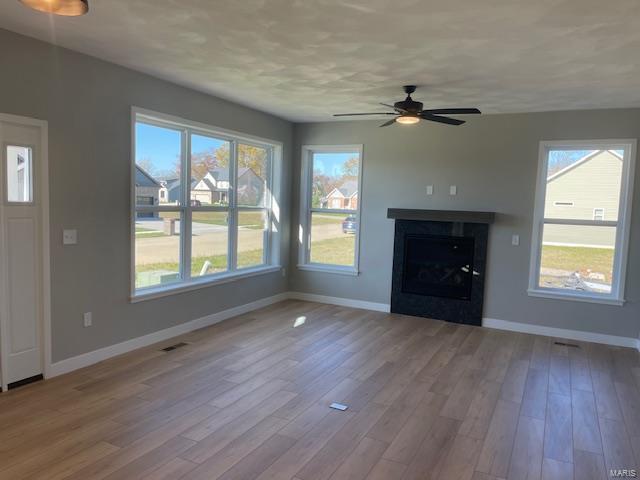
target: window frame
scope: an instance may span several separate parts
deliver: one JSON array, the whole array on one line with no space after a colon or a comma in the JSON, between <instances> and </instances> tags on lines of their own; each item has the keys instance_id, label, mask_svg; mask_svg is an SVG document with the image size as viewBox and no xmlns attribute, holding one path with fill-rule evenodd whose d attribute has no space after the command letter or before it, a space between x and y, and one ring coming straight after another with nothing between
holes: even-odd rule
<instances>
[{"instance_id":1,"label":"window frame","mask_svg":"<svg viewBox=\"0 0 640 480\"><path fill-rule=\"evenodd\" d=\"M280 142L193 121L174 116L137 107L131 107L131 134L130 237L131 258L130 265L130 299L132 303L179 293L281 270L280 259L278 218L274 211L278 207L281 187L279 177L282 165L283 144ZM135 180L136 172L136 126L138 122L179 131L181 135L181 183L180 204L147 206L137 205ZM136 288L135 233L137 212L177 212L180 216L180 250L179 262L180 280L170 284ZM229 142L229 193L226 206L191 206L191 136L195 134ZM192 222L193 212L228 212L227 249L227 270L199 276L191 275ZM267 149L266 182L265 206L260 207L237 206L237 144L248 145ZM266 223L262 264L248 267L236 267L237 256L238 236L236 230L240 211L266 211Z\"/></svg>"},{"instance_id":2,"label":"window frame","mask_svg":"<svg viewBox=\"0 0 640 480\"><path fill-rule=\"evenodd\" d=\"M599 139L590 140L541 141L539 147L538 169L536 185L529 272L529 283L527 292L529 296L615 305L622 306L625 302L625 286L630 236L632 202L635 171L637 139ZM618 221L596 220L546 219L544 215L545 208L549 150L624 150L618 217ZM587 226L616 227L616 237L614 249L612 288L610 294L604 294L543 287L539 286L539 277L542 247L543 224L581 225Z\"/></svg>"},{"instance_id":3,"label":"window frame","mask_svg":"<svg viewBox=\"0 0 640 480\"><path fill-rule=\"evenodd\" d=\"M355 276L359 276L360 240L362 224L361 220L363 165L364 165L363 144L351 144L349 145L303 145L301 149L301 169L299 227L298 240L298 269L303 270ZM322 209L312 208L310 204L312 189L313 172L311 171L314 153L357 153L359 157L358 188L357 209ZM355 216L357 220L357 229L355 234L354 261L353 266L347 266L310 262L311 247L311 221L312 213L318 212L343 214L350 216Z\"/></svg>"}]
</instances>

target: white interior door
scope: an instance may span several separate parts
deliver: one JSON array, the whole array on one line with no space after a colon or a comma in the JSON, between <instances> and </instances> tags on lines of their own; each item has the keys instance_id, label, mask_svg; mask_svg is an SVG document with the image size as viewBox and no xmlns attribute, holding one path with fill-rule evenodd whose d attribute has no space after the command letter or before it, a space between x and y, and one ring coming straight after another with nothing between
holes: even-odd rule
<instances>
[{"instance_id":1,"label":"white interior door","mask_svg":"<svg viewBox=\"0 0 640 480\"><path fill-rule=\"evenodd\" d=\"M2 165L0 169L0 355L3 390L10 384L43 374L42 329L43 322L42 281L42 234L40 186L42 169L41 154L40 127L21 124L0 118L0 141Z\"/></svg>"}]
</instances>

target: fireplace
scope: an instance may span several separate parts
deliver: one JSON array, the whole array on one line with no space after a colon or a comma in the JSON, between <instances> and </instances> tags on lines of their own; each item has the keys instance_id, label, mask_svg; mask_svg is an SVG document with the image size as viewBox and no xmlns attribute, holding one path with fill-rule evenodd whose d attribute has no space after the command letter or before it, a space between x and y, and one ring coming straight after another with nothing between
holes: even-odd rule
<instances>
[{"instance_id":1,"label":"fireplace","mask_svg":"<svg viewBox=\"0 0 640 480\"><path fill-rule=\"evenodd\" d=\"M432 235L405 235L405 244L402 283L402 292L420 295L469 300L471 296L472 279L473 273L474 237L459 237Z\"/></svg>"},{"instance_id":2,"label":"fireplace","mask_svg":"<svg viewBox=\"0 0 640 480\"><path fill-rule=\"evenodd\" d=\"M391 312L439 319L459 323L481 325L489 223L493 221L493 212L461 212L389 209L388 217L395 219L395 234L391 300Z\"/></svg>"}]
</instances>

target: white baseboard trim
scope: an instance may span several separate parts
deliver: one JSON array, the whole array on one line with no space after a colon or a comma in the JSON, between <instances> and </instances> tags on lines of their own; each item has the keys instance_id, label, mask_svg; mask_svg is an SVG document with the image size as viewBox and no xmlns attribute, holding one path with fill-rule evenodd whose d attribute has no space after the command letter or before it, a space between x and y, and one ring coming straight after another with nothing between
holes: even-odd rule
<instances>
[{"instance_id":1,"label":"white baseboard trim","mask_svg":"<svg viewBox=\"0 0 640 480\"><path fill-rule=\"evenodd\" d=\"M313 302L330 304L340 306L370 310L389 313L390 311L390 304L372 302L339 297L328 296L292 291L288 293L288 298L293 299Z\"/></svg>"},{"instance_id":2,"label":"white baseboard trim","mask_svg":"<svg viewBox=\"0 0 640 480\"><path fill-rule=\"evenodd\" d=\"M551 337L568 339L589 342L640 349L640 345L638 339L584 331L565 329L503 320L490 318L483 318L483 327L525 333L534 334Z\"/></svg>"},{"instance_id":3,"label":"white baseboard trim","mask_svg":"<svg viewBox=\"0 0 640 480\"><path fill-rule=\"evenodd\" d=\"M373 302L337 297L290 291L275 295L219 312L162 330L83 354L53 363L46 368L45 377L50 378L92 365L101 361L181 335L202 328L213 325L227 319L289 299L306 301L336 305L382 312L390 312L390 304ZM483 318L483 327L517 332L620 346L634 348L640 350L640 339L536 325L489 318Z\"/></svg>"},{"instance_id":4,"label":"white baseboard trim","mask_svg":"<svg viewBox=\"0 0 640 480\"><path fill-rule=\"evenodd\" d=\"M288 299L290 295L286 292L269 297L257 300L253 302L209 315L165 329L73 357L51 364L44 375L47 379L70 372L128 352L160 342L202 328L213 325L227 319Z\"/></svg>"}]
</instances>

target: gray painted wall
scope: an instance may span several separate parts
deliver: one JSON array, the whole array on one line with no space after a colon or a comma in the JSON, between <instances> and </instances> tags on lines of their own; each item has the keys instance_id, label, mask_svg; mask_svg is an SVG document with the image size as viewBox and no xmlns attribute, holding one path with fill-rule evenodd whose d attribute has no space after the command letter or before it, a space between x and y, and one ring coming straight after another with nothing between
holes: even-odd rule
<instances>
[{"instance_id":1,"label":"gray painted wall","mask_svg":"<svg viewBox=\"0 0 640 480\"><path fill-rule=\"evenodd\" d=\"M292 126L289 122L83 55L0 29L0 55L2 66L0 78L0 112L43 119L49 121L52 312L53 360L57 361L285 291L287 287L287 279L276 273L135 304L129 304L130 232L129 222L130 184L130 109L133 105L279 141L284 143L284 185L290 185ZM78 228L80 245L63 248L61 238L63 228ZM288 259L288 222L284 222L281 249L284 263ZM93 311L93 328L83 328L82 313ZM288 186L282 202L284 219L289 217Z\"/></svg>"},{"instance_id":2,"label":"gray painted wall","mask_svg":"<svg viewBox=\"0 0 640 480\"><path fill-rule=\"evenodd\" d=\"M296 270L291 273L291 290L389 304L394 224L386 216L387 207L498 211L497 223L491 227L485 309L484 317L637 338L640 327L640 167L636 172L636 184L626 291L627 303L622 307L529 297L527 293L530 249L539 141L550 140L615 138L640 138L640 109L502 115L489 115L469 119L469 123L459 128L430 123L409 127L377 128L381 121L340 122L295 125L295 135L293 200L299 196L300 150L304 144L364 144L360 260L361 274L357 277ZM292 263L297 261L297 245L295 232L292 236ZM511 234L521 235L520 247L511 246ZM449 196L449 185L458 185L458 196ZM426 196L425 186L434 185L434 196ZM293 209L293 226L298 220L298 212Z\"/></svg>"}]
</instances>

